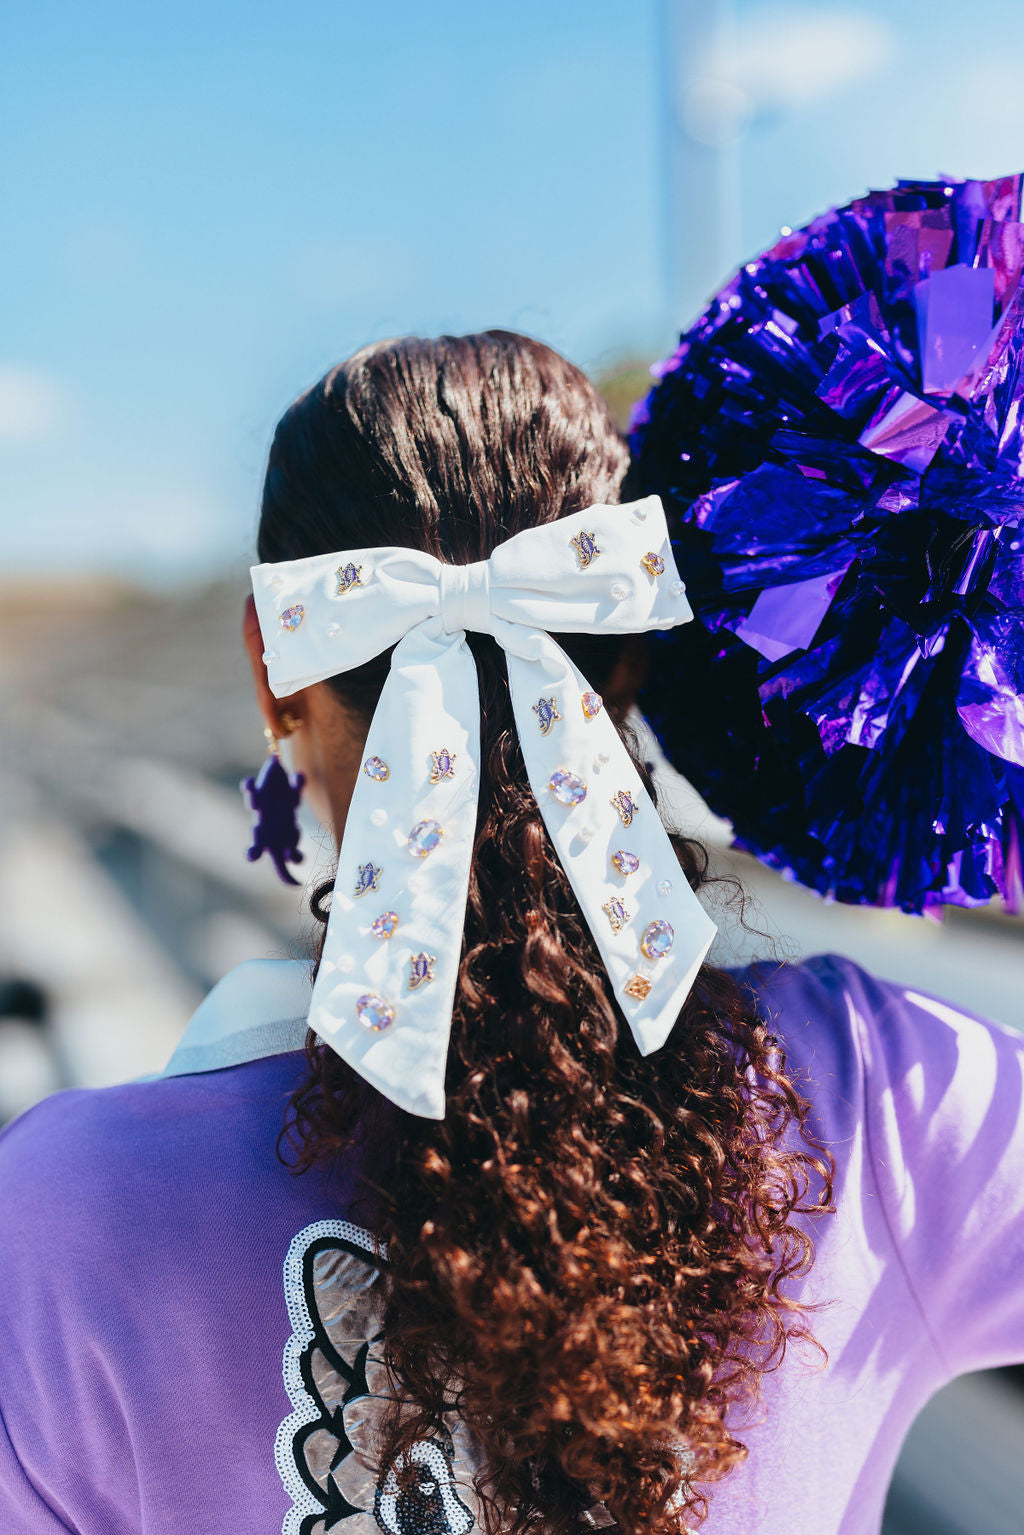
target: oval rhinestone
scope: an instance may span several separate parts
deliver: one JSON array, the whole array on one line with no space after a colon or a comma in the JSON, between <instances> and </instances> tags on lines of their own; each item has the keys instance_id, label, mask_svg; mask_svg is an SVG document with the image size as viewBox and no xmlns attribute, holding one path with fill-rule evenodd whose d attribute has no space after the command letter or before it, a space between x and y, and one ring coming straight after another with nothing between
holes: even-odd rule
<instances>
[{"instance_id":1,"label":"oval rhinestone","mask_svg":"<svg viewBox=\"0 0 1024 1535\"><path fill-rule=\"evenodd\" d=\"M549 788L559 802L569 806L576 806L585 799L587 792L587 784L577 775L563 768L553 773L549 780Z\"/></svg>"},{"instance_id":2,"label":"oval rhinestone","mask_svg":"<svg viewBox=\"0 0 1024 1535\"><path fill-rule=\"evenodd\" d=\"M370 756L365 760L363 770L366 775L377 781L385 781L389 776L390 770L387 764L377 756Z\"/></svg>"},{"instance_id":3,"label":"oval rhinestone","mask_svg":"<svg viewBox=\"0 0 1024 1535\"><path fill-rule=\"evenodd\" d=\"M640 860L635 854L625 850L618 850L612 856L611 860L616 869L625 876L636 873L640 866Z\"/></svg>"},{"instance_id":4,"label":"oval rhinestone","mask_svg":"<svg viewBox=\"0 0 1024 1535\"><path fill-rule=\"evenodd\" d=\"M303 604L296 604L284 610L280 615L280 622L285 629L294 631L302 623L305 613Z\"/></svg>"},{"instance_id":5,"label":"oval rhinestone","mask_svg":"<svg viewBox=\"0 0 1024 1535\"><path fill-rule=\"evenodd\" d=\"M670 924L661 918L650 923L645 930L641 940L641 948L646 957L653 960L663 957L670 949L674 940L674 931Z\"/></svg>"},{"instance_id":6,"label":"oval rhinestone","mask_svg":"<svg viewBox=\"0 0 1024 1535\"><path fill-rule=\"evenodd\" d=\"M375 918L372 924L372 932L377 939L391 939L399 924L399 919L396 913L392 911L387 911Z\"/></svg>"},{"instance_id":7,"label":"oval rhinestone","mask_svg":"<svg viewBox=\"0 0 1024 1535\"><path fill-rule=\"evenodd\" d=\"M407 842L408 849L414 856L424 857L434 850L443 836L443 829L436 820L429 819L420 822L415 825L409 835Z\"/></svg>"},{"instance_id":8,"label":"oval rhinestone","mask_svg":"<svg viewBox=\"0 0 1024 1535\"><path fill-rule=\"evenodd\" d=\"M582 710L586 718L592 718L599 714L603 706L603 699L601 695L592 691L582 693L581 702Z\"/></svg>"},{"instance_id":9,"label":"oval rhinestone","mask_svg":"<svg viewBox=\"0 0 1024 1535\"><path fill-rule=\"evenodd\" d=\"M660 555L653 551L649 551L642 558L641 563L651 576L656 576L661 575L665 569L665 561Z\"/></svg>"},{"instance_id":10,"label":"oval rhinestone","mask_svg":"<svg viewBox=\"0 0 1024 1535\"><path fill-rule=\"evenodd\" d=\"M394 1010L385 998L379 994L370 992L359 996L356 1005L357 1017L364 1026L374 1031L380 1032L390 1027L394 1020Z\"/></svg>"}]
</instances>

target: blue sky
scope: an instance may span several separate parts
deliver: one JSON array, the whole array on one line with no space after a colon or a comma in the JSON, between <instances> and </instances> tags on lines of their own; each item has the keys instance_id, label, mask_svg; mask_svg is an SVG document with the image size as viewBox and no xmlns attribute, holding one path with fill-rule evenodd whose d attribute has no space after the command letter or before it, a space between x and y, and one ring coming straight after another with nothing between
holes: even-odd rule
<instances>
[{"instance_id":1,"label":"blue sky","mask_svg":"<svg viewBox=\"0 0 1024 1535\"><path fill-rule=\"evenodd\" d=\"M680 21L685 57L668 63L662 0L516 0L515 4L208 3L40 3L9 11L0 31L0 314L0 570L94 570L175 582L248 557L265 451L276 417L300 389L360 343L383 335L507 325L537 334L593 369L627 351L663 352L703 294L667 266L668 76L686 88L712 1L664 0ZM726 50L737 137L724 151L736 193L712 240L704 205L686 206L686 239L723 269L819 208L902 174L994 174L1024 165L1024 7L988 0L957 7L912 0L791 5L733 0L739 47Z\"/></svg>"}]
</instances>

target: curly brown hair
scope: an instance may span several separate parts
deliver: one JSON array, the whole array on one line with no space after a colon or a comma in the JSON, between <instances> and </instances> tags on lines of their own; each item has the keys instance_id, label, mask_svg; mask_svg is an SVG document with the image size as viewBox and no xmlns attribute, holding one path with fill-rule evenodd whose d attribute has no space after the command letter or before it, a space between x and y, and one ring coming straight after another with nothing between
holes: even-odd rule
<instances>
[{"instance_id":1,"label":"curly brown hair","mask_svg":"<svg viewBox=\"0 0 1024 1535\"><path fill-rule=\"evenodd\" d=\"M346 1156L362 1170L363 1203L386 1251L383 1328L396 1401L381 1423L380 1463L395 1463L455 1405L484 1453L477 1484L489 1530L569 1532L598 1500L623 1529L669 1535L705 1518L711 1489L747 1452L726 1422L727 1412L756 1396L763 1374L780 1363L789 1339L810 1338L805 1311L785 1290L813 1261L812 1239L799 1216L831 1209L833 1161L808 1128L809 1107L787 1075L784 1053L756 1011L756 996L729 973L705 964L665 1047L642 1058L611 995L598 955L526 781L499 647L473 634L482 701L479 814L447 1071L443 1122L399 1112L311 1034L306 1078L293 1099L288 1127L298 1170ZM628 453L596 391L580 371L547 347L516 334L492 331L460 338L404 339L365 348L306 393L281 419L270 454L259 535L260 560L284 560L370 544L409 545L456 564L484 558L515 531L600 503L620 501ZM622 641L602 636L557 637L595 687L613 676ZM387 655L331 681L340 698L368 721L390 663ZM697 843L677 840L681 868L695 889L707 878L707 856ZM325 923L330 882L314 893L313 914Z\"/></svg>"}]
</instances>

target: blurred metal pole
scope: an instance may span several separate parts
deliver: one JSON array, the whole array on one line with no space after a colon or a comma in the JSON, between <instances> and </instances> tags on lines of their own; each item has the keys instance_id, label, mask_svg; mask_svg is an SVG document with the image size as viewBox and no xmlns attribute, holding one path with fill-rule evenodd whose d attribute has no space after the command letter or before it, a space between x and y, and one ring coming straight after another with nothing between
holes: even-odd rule
<instances>
[{"instance_id":1,"label":"blurred metal pole","mask_svg":"<svg viewBox=\"0 0 1024 1535\"><path fill-rule=\"evenodd\" d=\"M665 309L668 332L674 336L693 320L714 292L742 260L740 169L742 137L749 104L728 66L735 54L738 29L737 0L660 0L660 25L665 189L663 232Z\"/></svg>"}]
</instances>

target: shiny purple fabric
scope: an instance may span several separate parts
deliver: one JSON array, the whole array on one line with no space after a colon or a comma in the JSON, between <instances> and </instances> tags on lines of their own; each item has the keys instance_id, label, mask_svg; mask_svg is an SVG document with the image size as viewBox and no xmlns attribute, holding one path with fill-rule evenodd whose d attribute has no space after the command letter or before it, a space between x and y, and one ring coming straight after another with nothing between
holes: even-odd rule
<instances>
[{"instance_id":1,"label":"shiny purple fabric","mask_svg":"<svg viewBox=\"0 0 1024 1535\"><path fill-rule=\"evenodd\" d=\"M944 902L971 904L1002 896L1011 910L1021 906L1020 842L1024 799L1024 308L1021 176L990 181L903 182L827 213L746 264L655 370L656 386L633 411L634 492L662 495L698 624L658 638L654 679L642 702L672 760L735 828L740 845L831 898L921 911Z\"/></svg>"}]
</instances>

